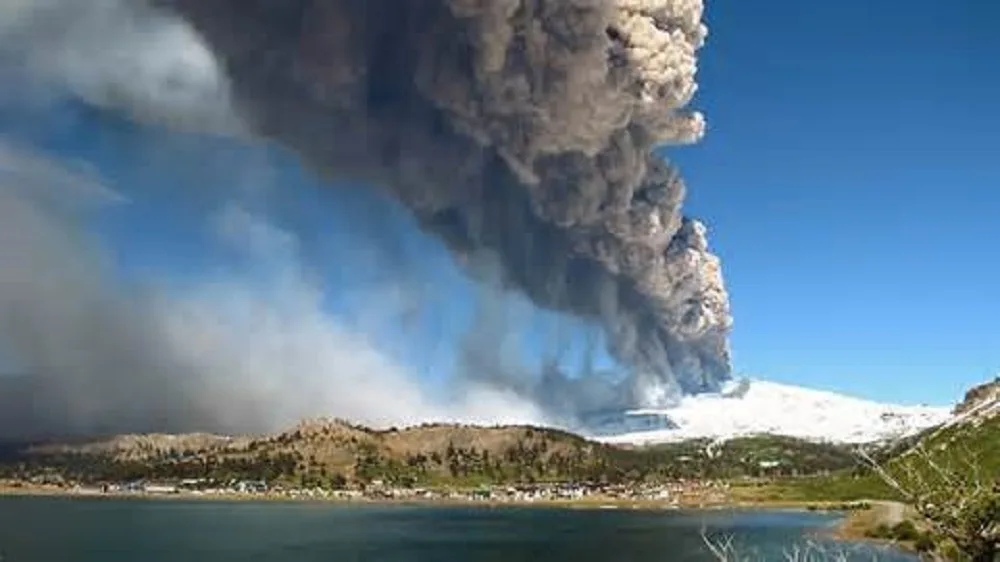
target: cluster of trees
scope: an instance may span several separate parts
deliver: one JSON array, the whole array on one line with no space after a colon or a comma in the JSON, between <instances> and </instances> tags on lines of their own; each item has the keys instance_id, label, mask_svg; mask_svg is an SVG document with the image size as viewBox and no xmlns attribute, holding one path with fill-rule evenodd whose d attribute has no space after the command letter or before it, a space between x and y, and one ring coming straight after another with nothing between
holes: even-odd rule
<instances>
[{"instance_id":1,"label":"cluster of trees","mask_svg":"<svg viewBox=\"0 0 1000 562\"><path fill-rule=\"evenodd\" d=\"M377 478L392 482L425 481L436 479L500 483L526 483L556 480L613 483L655 482L680 478L737 478L745 476L776 476L821 474L857 464L857 460L848 449L781 438L753 438L735 441L713 450L704 442L645 449L627 450L575 440L554 440L529 436L500 451L458 447L451 443L443 453L419 454L400 460L382 457L373 449L361 452L354 471L362 479Z\"/></svg>"},{"instance_id":2,"label":"cluster of trees","mask_svg":"<svg viewBox=\"0 0 1000 562\"><path fill-rule=\"evenodd\" d=\"M57 474L65 480L89 484L107 482L125 482L141 480L166 480L203 479L223 482L233 480L278 480L295 473L299 460L295 455L283 453L249 456L209 456L180 459L158 458L154 460L120 460L107 455L77 454L66 453L41 457L27 457L17 462L0 465L0 476L16 479L29 479L46 474Z\"/></svg>"},{"instance_id":3,"label":"cluster of trees","mask_svg":"<svg viewBox=\"0 0 1000 562\"><path fill-rule=\"evenodd\" d=\"M552 450L549 442L545 440L521 440L499 452L487 448L461 447L451 443L441 452L418 453L408 455L404 458L394 458L383 455L373 446L361 445L357 453L353 472L361 482L368 482L377 479L396 484L406 485L445 482L485 484L524 483L557 480L581 480L593 473L593 458L581 449L575 449L568 453Z\"/></svg>"},{"instance_id":4,"label":"cluster of trees","mask_svg":"<svg viewBox=\"0 0 1000 562\"><path fill-rule=\"evenodd\" d=\"M485 484L508 484L560 481L585 481L611 484L661 481L679 478L731 478L745 476L801 474L834 469L844 464L843 453L830 447L777 438L758 438L732 442L712 451L707 441L648 449L627 450L584 441L574 436L536 430L527 432L505 448L464 447L451 443L443 450L399 456L391 454L373 440L346 438L339 446L353 463L334 467L314 454L304 455L301 451L310 449L302 432L290 432L268 440L254 441L241 450L144 451L140 460L121 460L108 455L71 453L30 456L0 465L0 474L15 478L56 472L66 479L85 483L130 481L144 479L173 480L185 479L282 481L307 487L342 488L354 482L367 484L378 479L396 485L408 486L450 483ZM762 468L760 460L781 459L779 465Z\"/></svg>"},{"instance_id":5,"label":"cluster of trees","mask_svg":"<svg viewBox=\"0 0 1000 562\"><path fill-rule=\"evenodd\" d=\"M850 468L859 464L857 459L848 448L830 444L813 443L793 438L770 436L758 436L731 440L725 443L714 443L709 440L698 440L661 446L639 451L621 451L612 453L616 458L616 466L628 467L631 476L641 478L736 479L744 477L780 477L820 475Z\"/></svg>"}]
</instances>

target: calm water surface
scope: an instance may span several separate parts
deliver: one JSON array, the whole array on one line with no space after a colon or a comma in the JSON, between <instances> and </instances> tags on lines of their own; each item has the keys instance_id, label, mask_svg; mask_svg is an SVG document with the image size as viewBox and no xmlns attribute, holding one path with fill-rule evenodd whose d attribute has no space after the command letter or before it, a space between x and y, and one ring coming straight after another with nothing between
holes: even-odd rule
<instances>
[{"instance_id":1,"label":"calm water surface","mask_svg":"<svg viewBox=\"0 0 1000 562\"><path fill-rule=\"evenodd\" d=\"M0 498L0 550L3 562L194 562L198 561L321 562L518 562L522 561L623 562L636 561L681 562L712 561L700 538L701 529L734 535L738 543L757 552L756 560L782 560L781 550L791 544L801 543L805 534L835 523L833 516L787 512L733 512L689 513L615 510L481 509L353 506L295 503L219 503L172 501L118 501L94 499ZM870 561L874 552L867 547L853 546L849 560ZM879 551L878 560L888 562L912 560L896 553Z\"/></svg>"}]
</instances>

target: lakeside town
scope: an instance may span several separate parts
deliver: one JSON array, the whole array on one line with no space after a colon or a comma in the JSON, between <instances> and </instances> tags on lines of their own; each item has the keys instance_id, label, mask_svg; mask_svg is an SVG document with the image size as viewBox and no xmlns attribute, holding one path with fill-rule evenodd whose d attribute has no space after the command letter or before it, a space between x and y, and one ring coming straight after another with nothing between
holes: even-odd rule
<instances>
[{"instance_id":1,"label":"lakeside town","mask_svg":"<svg viewBox=\"0 0 1000 562\"><path fill-rule=\"evenodd\" d=\"M206 479L186 479L176 482L141 481L92 485L50 480L0 482L0 490L10 495L23 494L44 494L87 497L180 498L267 500L277 499L383 503L390 502L408 502L484 504L598 504L607 503L609 507L624 504L639 504L667 508L720 506L730 503L730 484L722 481L681 480L667 484L613 485L574 483L547 483L508 485L487 485L467 488L449 487L444 488L398 487L376 480L367 485L342 489L292 487L258 480L234 480L226 482L216 482Z\"/></svg>"}]
</instances>

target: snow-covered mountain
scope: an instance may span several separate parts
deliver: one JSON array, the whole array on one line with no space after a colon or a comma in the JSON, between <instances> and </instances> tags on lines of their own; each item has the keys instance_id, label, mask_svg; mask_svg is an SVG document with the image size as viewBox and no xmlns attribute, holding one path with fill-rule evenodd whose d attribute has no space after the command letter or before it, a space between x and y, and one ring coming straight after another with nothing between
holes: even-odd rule
<instances>
[{"instance_id":1,"label":"snow-covered mountain","mask_svg":"<svg viewBox=\"0 0 1000 562\"><path fill-rule=\"evenodd\" d=\"M663 410L638 410L622 413L617 421L604 419L594 437L604 442L622 444L654 444L698 438L726 439L734 437L762 434L783 435L818 441L846 443L864 443L904 437L948 421L952 416L951 407L909 406L885 404L829 392L759 380L745 379L731 383L720 393L689 396L682 398L678 406Z\"/></svg>"}]
</instances>

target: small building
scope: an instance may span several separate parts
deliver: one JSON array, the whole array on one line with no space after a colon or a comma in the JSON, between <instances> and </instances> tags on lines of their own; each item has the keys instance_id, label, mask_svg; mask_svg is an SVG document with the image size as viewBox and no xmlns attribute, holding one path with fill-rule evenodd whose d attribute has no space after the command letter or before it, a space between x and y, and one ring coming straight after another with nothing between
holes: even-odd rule
<instances>
[{"instance_id":1,"label":"small building","mask_svg":"<svg viewBox=\"0 0 1000 562\"><path fill-rule=\"evenodd\" d=\"M250 494L263 493L267 492L267 484L263 481L241 481L237 483L236 488L237 492L245 494Z\"/></svg>"},{"instance_id":2,"label":"small building","mask_svg":"<svg viewBox=\"0 0 1000 562\"><path fill-rule=\"evenodd\" d=\"M149 494L175 494L179 493L178 487L174 485L164 484L148 484L144 487L144 491Z\"/></svg>"},{"instance_id":3,"label":"small building","mask_svg":"<svg viewBox=\"0 0 1000 562\"><path fill-rule=\"evenodd\" d=\"M487 489L478 489L473 491L471 495L472 499L477 500L487 501L493 499L493 494L491 490Z\"/></svg>"}]
</instances>

